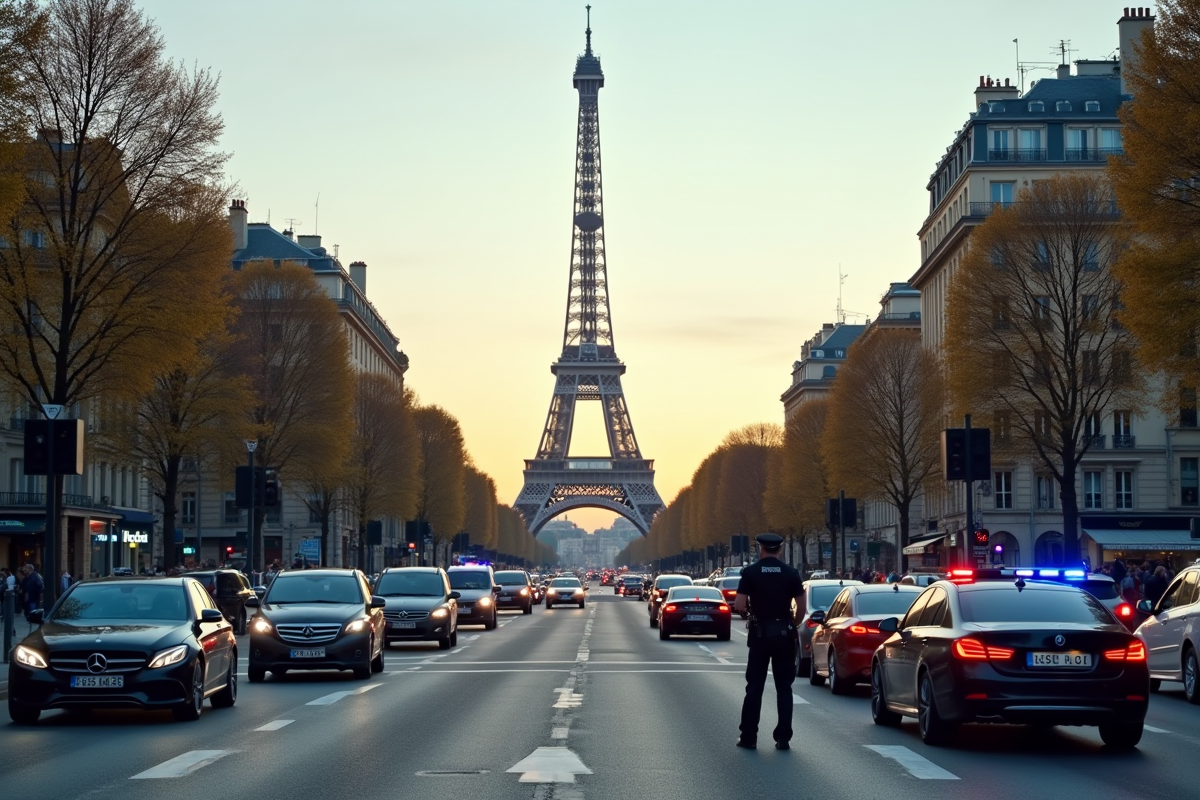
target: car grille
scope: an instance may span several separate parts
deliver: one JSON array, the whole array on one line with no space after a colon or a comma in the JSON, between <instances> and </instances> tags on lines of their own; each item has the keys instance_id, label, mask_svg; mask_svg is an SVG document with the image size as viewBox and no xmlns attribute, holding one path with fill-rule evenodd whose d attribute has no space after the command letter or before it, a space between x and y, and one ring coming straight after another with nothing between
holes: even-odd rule
<instances>
[{"instance_id":1,"label":"car grille","mask_svg":"<svg viewBox=\"0 0 1200 800\"><path fill-rule=\"evenodd\" d=\"M390 611L384 610L384 617L389 620L396 621L414 621L426 619L430 616L428 611Z\"/></svg>"},{"instance_id":2,"label":"car grille","mask_svg":"<svg viewBox=\"0 0 1200 800\"><path fill-rule=\"evenodd\" d=\"M62 673L103 674L126 673L140 670L147 662L146 656L135 652L121 651L107 651L97 650L72 652L53 655L50 660L51 668ZM95 672L88 668L89 659L98 654L106 660L105 670Z\"/></svg>"},{"instance_id":3,"label":"car grille","mask_svg":"<svg viewBox=\"0 0 1200 800\"><path fill-rule=\"evenodd\" d=\"M332 624L317 624L281 624L276 626L279 637L283 641L292 643L313 644L328 642L336 639L342 627L342 623Z\"/></svg>"}]
</instances>

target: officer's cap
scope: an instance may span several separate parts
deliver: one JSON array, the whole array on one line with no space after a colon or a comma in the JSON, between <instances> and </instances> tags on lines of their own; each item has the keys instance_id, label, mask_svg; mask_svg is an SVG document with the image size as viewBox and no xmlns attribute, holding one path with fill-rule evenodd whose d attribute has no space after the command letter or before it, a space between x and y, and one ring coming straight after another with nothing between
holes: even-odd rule
<instances>
[{"instance_id":1,"label":"officer's cap","mask_svg":"<svg viewBox=\"0 0 1200 800\"><path fill-rule=\"evenodd\" d=\"M783 537L774 533L763 533L754 538L762 546L773 549L781 546L784 541Z\"/></svg>"}]
</instances>

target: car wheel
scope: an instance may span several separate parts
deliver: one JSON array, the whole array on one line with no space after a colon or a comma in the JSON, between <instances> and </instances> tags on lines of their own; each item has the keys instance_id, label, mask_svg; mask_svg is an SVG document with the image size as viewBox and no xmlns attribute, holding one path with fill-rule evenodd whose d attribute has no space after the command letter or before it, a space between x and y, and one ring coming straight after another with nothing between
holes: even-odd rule
<instances>
[{"instance_id":1,"label":"car wheel","mask_svg":"<svg viewBox=\"0 0 1200 800\"><path fill-rule=\"evenodd\" d=\"M171 708L175 719L181 721L194 721L200 719L204 698L204 669L201 661L197 659L193 671L189 697L179 704Z\"/></svg>"},{"instance_id":2,"label":"car wheel","mask_svg":"<svg viewBox=\"0 0 1200 800\"><path fill-rule=\"evenodd\" d=\"M586 601L581 601L577 606L581 609L585 608L585 605Z\"/></svg>"},{"instance_id":3,"label":"car wheel","mask_svg":"<svg viewBox=\"0 0 1200 800\"><path fill-rule=\"evenodd\" d=\"M1130 724L1108 724L1099 726L1099 735L1106 746L1117 750L1127 750L1135 748L1140 741L1143 733L1143 724L1139 722Z\"/></svg>"},{"instance_id":4,"label":"car wheel","mask_svg":"<svg viewBox=\"0 0 1200 800\"><path fill-rule=\"evenodd\" d=\"M825 685L826 678L818 673L815 664L815 659L810 657L808 660L809 664L809 681L811 685L819 687Z\"/></svg>"},{"instance_id":5,"label":"car wheel","mask_svg":"<svg viewBox=\"0 0 1200 800\"><path fill-rule=\"evenodd\" d=\"M523 608L523 614L527 615L532 614L532 601Z\"/></svg>"},{"instance_id":6,"label":"car wheel","mask_svg":"<svg viewBox=\"0 0 1200 800\"><path fill-rule=\"evenodd\" d=\"M265 680L266 674L266 668L251 665L248 667L247 676L250 683L259 683Z\"/></svg>"},{"instance_id":7,"label":"car wheel","mask_svg":"<svg viewBox=\"0 0 1200 800\"><path fill-rule=\"evenodd\" d=\"M22 725L33 725L37 723L41 713L40 709L16 704L11 696L8 699L8 711L11 719L15 724Z\"/></svg>"},{"instance_id":8,"label":"car wheel","mask_svg":"<svg viewBox=\"0 0 1200 800\"><path fill-rule=\"evenodd\" d=\"M211 697L211 703L214 708L230 708L236 703L237 695L237 659L236 650L231 653L231 660L227 675L225 686Z\"/></svg>"},{"instance_id":9,"label":"car wheel","mask_svg":"<svg viewBox=\"0 0 1200 800\"><path fill-rule=\"evenodd\" d=\"M731 638L731 631L727 629L718 633L717 636L718 641L729 641Z\"/></svg>"},{"instance_id":10,"label":"car wheel","mask_svg":"<svg viewBox=\"0 0 1200 800\"><path fill-rule=\"evenodd\" d=\"M485 623L485 630L492 630L496 629L497 625L497 616L494 611L491 620Z\"/></svg>"},{"instance_id":11,"label":"car wheel","mask_svg":"<svg viewBox=\"0 0 1200 800\"><path fill-rule=\"evenodd\" d=\"M920 735L924 743L931 746L936 746L945 742L952 734L956 726L945 721L937 711L932 680L927 672L923 672L919 678L918 697L918 719Z\"/></svg>"},{"instance_id":12,"label":"car wheel","mask_svg":"<svg viewBox=\"0 0 1200 800\"><path fill-rule=\"evenodd\" d=\"M357 666L353 667L353 673L355 678L359 680L365 680L369 679L373 671L374 661L372 654L374 647L374 641L370 640L364 663Z\"/></svg>"},{"instance_id":13,"label":"car wheel","mask_svg":"<svg viewBox=\"0 0 1200 800\"><path fill-rule=\"evenodd\" d=\"M654 615L650 615L649 620L649 627L653 629L658 627L658 620Z\"/></svg>"},{"instance_id":14,"label":"car wheel","mask_svg":"<svg viewBox=\"0 0 1200 800\"><path fill-rule=\"evenodd\" d=\"M831 693L835 695L844 695L849 693L851 688L851 683L845 679L839 677L836 668L836 655L831 648L828 658L828 680Z\"/></svg>"},{"instance_id":15,"label":"car wheel","mask_svg":"<svg viewBox=\"0 0 1200 800\"><path fill-rule=\"evenodd\" d=\"M384 672L385 666L385 657L384 652L386 648L386 641L380 648L379 654L371 661L371 673L380 673Z\"/></svg>"},{"instance_id":16,"label":"car wheel","mask_svg":"<svg viewBox=\"0 0 1200 800\"><path fill-rule=\"evenodd\" d=\"M245 635L247 632L247 616L245 611L243 608L234 622L234 631L235 635Z\"/></svg>"},{"instance_id":17,"label":"car wheel","mask_svg":"<svg viewBox=\"0 0 1200 800\"><path fill-rule=\"evenodd\" d=\"M450 636L450 647L457 647L457 627L452 632Z\"/></svg>"},{"instance_id":18,"label":"car wheel","mask_svg":"<svg viewBox=\"0 0 1200 800\"><path fill-rule=\"evenodd\" d=\"M1183 673L1184 696L1189 703L1200 704L1200 687L1198 683L1200 679L1200 663L1195 649L1189 646L1184 654Z\"/></svg>"},{"instance_id":19,"label":"car wheel","mask_svg":"<svg viewBox=\"0 0 1200 800\"><path fill-rule=\"evenodd\" d=\"M872 667L871 682L872 693L871 698L871 712L873 722L877 725L889 727L898 727L902 719L901 715L887 708L883 685L882 667L876 662Z\"/></svg>"},{"instance_id":20,"label":"car wheel","mask_svg":"<svg viewBox=\"0 0 1200 800\"><path fill-rule=\"evenodd\" d=\"M449 649L452 645L452 641L451 634L447 636L442 638L437 639L439 650L445 650Z\"/></svg>"},{"instance_id":21,"label":"car wheel","mask_svg":"<svg viewBox=\"0 0 1200 800\"><path fill-rule=\"evenodd\" d=\"M670 634L664 626L660 625L659 628L659 640L670 640Z\"/></svg>"},{"instance_id":22,"label":"car wheel","mask_svg":"<svg viewBox=\"0 0 1200 800\"><path fill-rule=\"evenodd\" d=\"M546 609L549 610L553 608L553 603L547 601L545 605L546 605Z\"/></svg>"},{"instance_id":23,"label":"car wheel","mask_svg":"<svg viewBox=\"0 0 1200 800\"><path fill-rule=\"evenodd\" d=\"M1152 693L1156 693L1160 691L1161 687L1161 679L1150 679L1150 690Z\"/></svg>"}]
</instances>

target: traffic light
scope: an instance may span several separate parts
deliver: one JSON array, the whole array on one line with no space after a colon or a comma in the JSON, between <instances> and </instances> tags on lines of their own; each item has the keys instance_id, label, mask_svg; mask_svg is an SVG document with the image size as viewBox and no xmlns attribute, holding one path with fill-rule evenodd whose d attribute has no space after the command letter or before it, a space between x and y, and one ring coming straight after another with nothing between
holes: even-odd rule
<instances>
[{"instance_id":1,"label":"traffic light","mask_svg":"<svg viewBox=\"0 0 1200 800\"><path fill-rule=\"evenodd\" d=\"M234 550L233 546L231 546L227 545L225 548L225 552L227 556L231 556Z\"/></svg>"},{"instance_id":2,"label":"traffic light","mask_svg":"<svg viewBox=\"0 0 1200 800\"><path fill-rule=\"evenodd\" d=\"M975 531L974 532L974 543L978 546L988 546L990 539L990 535L988 530L984 529L980 529Z\"/></svg>"},{"instance_id":3,"label":"traffic light","mask_svg":"<svg viewBox=\"0 0 1200 800\"><path fill-rule=\"evenodd\" d=\"M415 551L416 547L416 543L411 541L407 543L407 546L410 551Z\"/></svg>"},{"instance_id":4,"label":"traffic light","mask_svg":"<svg viewBox=\"0 0 1200 800\"><path fill-rule=\"evenodd\" d=\"M262 506L273 508L280 505L282 497L281 486L277 475L277 471L273 469L265 469L261 477L262 483Z\"/></svg>"},{"instance_id":5,"label":"traffic light","mask_svg":"<svg viewBox=\"0 0 1200 800\"><path fill-rule=\"evenodd\" d=\"M990 430L985 428L969 428L970 436L971 460L969 472L966 460L967 428L953 428L942 431L941 441L943 472L944 479L948 481L959 480L964 481L991 480L990 437Z\"/></svg>"}]
</instances>

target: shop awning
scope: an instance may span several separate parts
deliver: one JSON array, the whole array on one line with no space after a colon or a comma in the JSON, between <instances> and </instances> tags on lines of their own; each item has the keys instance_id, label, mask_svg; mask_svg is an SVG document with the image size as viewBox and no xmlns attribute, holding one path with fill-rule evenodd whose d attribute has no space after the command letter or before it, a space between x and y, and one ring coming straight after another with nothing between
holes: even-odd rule
<instances>
[{"instance_id":1,"label":"shop awning","mask_svg":"<svg viewBox=\"0 0 1200 800\"><path fill-rule=\"evenodd\" d=\"M912 542L902 550L905 555L919 555L923 553L928 546L941 542L946 538L944 534L934 536L912 541Z\"/></svg>"},{"instance_id":2,"label":"shop awning","mask_svg":"<svg viewBox=\"0 0 1200 800\"><path fill-rule=\"evenodd\" d=\"M45 516L21 516L5 515L0 517L0 535L37 534L43 533L45 529Z\"/></svg>"},{"instance_id":3,"label":"shop awning","mask_svg":"<svg viewBox=\"0 0 1200 800\"><path fill-rule=\"evenodd\" d=\"M121 515L122 520L133 525L153 525L156 519L154 514L140 509L120 507L114 506L112 510Z\"/></svg>"},{"instance_id":4,"label":"shop awning","mask_svg":"<svg viewBox=\"0 0 1200 800\"><path fill-rule=\"evenodd\" d=\"M1165 551L1200 551L1200 539L1192 539L1188 530L1089 530L1083 532L1106 550Z\"/></svg>"}]
</instances>

